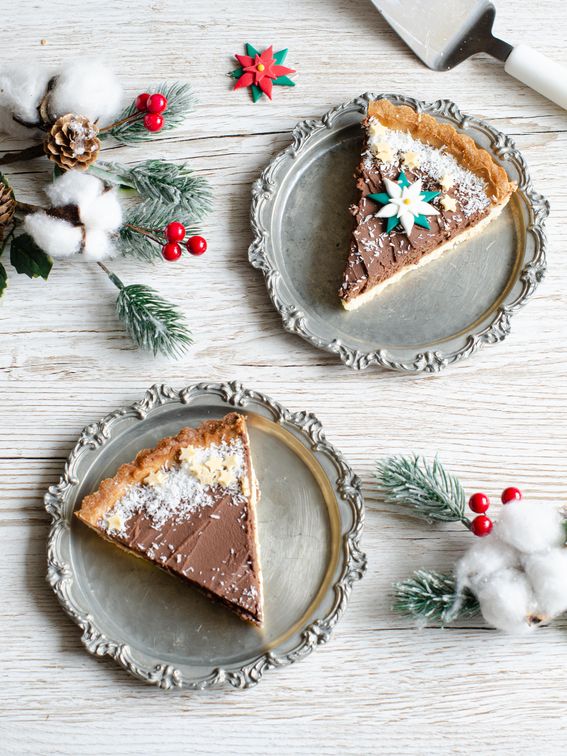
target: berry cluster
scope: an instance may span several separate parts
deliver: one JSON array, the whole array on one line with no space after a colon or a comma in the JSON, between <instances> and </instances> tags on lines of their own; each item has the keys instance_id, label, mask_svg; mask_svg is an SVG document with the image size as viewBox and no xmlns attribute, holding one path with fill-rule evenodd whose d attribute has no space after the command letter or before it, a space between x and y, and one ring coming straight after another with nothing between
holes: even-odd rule
<instances>
[{"instance_id":1,"label":"berry cluster","mask_svg":"<svg viewBox=\"0 0 567 756\"><path fill-rule=\"evenodd\" d=\"M161 93L150 94L146 93L140 93L135 100L135 106L140 113L145 113L143 120L144 125L147 130L151 132L158 132L163 128L165 120L162 114L166 111L168 103L167 98Z\"/></svg>"},{"instance_id":2,"label":"berry cluster","mask_svg":"<svg viewBox=\"0 0 567 756\"><path fill-rule=\"evenodd\" d=\"M164 231L167 241L162 250L162 254L165 260L170 261L176 261L182 256L182 250L180 244L185 238L186 234L186 230L184 225L176 220L167 225ZM207 250L207 243L204 237L198 235L189 237L185 243L185 247L190 254L197 256L201 255Z\"/></svg>"},{"instance_id":3,"label":"berry cluster","mask_svg":"<svg viewBox=\"0 0 567 756\"><path fill-rule=\"evenodd\" d=\"M485 514L490 505L490 500L484 493L475 493L470 498L468 504L470 509L479 516L472 519L471 530L474 535L481 537L488 535L492 531L493 525L492 520ZM501 493L501 502L505 505L513 501L518 501L522 499L522 493L517 487L508 487Z\"/></svg>"}]
</instances>

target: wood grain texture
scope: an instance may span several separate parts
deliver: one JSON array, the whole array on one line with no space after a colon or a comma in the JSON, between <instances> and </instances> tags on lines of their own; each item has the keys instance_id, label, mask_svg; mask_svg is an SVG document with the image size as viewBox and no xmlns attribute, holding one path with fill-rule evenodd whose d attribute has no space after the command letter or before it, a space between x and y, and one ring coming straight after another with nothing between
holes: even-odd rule
<instances>
[{"instance_id":1,"label":"wood grain texture","mask_svg":"<svg viewBox=\"0 0 567 756\"><path fill-rule=\"evenodd\" d=\"M31 57L49 64L83 52L102 56L119 70L130 95L163 78L190 79L202 103L184 128L157 138L152 147L112 148L111 157L131 162L149 155L189 161L214 185L217 206L206 227L210 250L204 257L171 267L116 263L117 272L129 281L150 281L184 306L196 334L196 345L182 362L160 360L135 352L114 319L111 286L92 266L58 263L47 284L12 275L0 309L0 633L0 754L237 754L260 756L267 754L560 754L566 750L567 623L561 622L529 638L508 638L471 621L453 629L418 629L390 612L390 584L421 565L448 570L469 539L456 527L428 529L379 502L372 479L374 461L382 455L413 450L440 457L472 490L479 488L496 497L505 484L517 483L529 497L551 500L567 499L567 251L567 114L506 75L499 63L481 55L444 74L431 74L411 56L366 0L288 0L284 2L209 0L140 0L137 4L105 0L86 6L65 0L1 2L0 63ZM44 579L47 520L41 499L47 486L58 479L62 464L83 425L136 398L153 382L168 382L178 387L197 380L234 380L267 393L291 408L313 410L363 479L368 509L364 543L370 567L331 643L301 663L268 676L257 688L245 693L165 694L136 682L109 661L93 659L81 649L77 628L65 617ZM247 265L249 188L268 159L287 144L292 126L368 89L401 92L428 100L446 96L514 137L528 161L536 187L551 200L549 272L531 303L514 318L510 339L437 376L413 377L372 370L357 375L283 330L260 277ZM567 8L560 0L498 0L497 32L511 42L528 42L566 66ZM290 48L289 64L298 70L296 89L279 89L272 103L252 104L244 93L230 93L226 73L244 41ZM22 199L36 200L38 180L48 175L44 161L11 167L9 174ZM7 139L5 150L24 146Z\"/></svg>"}]
</instances>

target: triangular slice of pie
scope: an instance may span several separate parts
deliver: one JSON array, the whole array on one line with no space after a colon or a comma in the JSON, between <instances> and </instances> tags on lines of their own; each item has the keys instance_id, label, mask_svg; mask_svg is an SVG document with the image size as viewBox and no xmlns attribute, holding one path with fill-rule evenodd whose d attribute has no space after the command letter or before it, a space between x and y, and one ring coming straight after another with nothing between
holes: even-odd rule
<instances>
[{"instance_id":1,"label":"triangular slice of pie","mask_svg":"<svg viewBox=\"0 0 567 756\"><path fill-rule=\"evenodd\" d=\"M457 244L477 234L501 212L516 188L502 168L468 136L426 114L418 113L409 106L396 106L386 99L369 102L368 115L363 124L365 135L361 162L355 175L361 198L351 209L355 219L348 260L339 294L345 309L352 310L369 301L407 273L437 258Z\"/></svg>"},{"instance_id":2,"label":"triangular slice of pie","mask_svg":"<svg viewBox=\"0 0 567 756\"><path fill-rule=\"evenodd\" d=\"M114 477L102 481L97 491L85 497L76 515L105 539L185 580L226 605L244 619L261 626L263 619L262 583L256 525L256 506L259 500L259 488L253 468L245 417L231 412L221 420L208 420L197 428L184 428L174 437L163 438L154 449L140 451L133 463L122 465Z\"/></svg>"}]
</instances>

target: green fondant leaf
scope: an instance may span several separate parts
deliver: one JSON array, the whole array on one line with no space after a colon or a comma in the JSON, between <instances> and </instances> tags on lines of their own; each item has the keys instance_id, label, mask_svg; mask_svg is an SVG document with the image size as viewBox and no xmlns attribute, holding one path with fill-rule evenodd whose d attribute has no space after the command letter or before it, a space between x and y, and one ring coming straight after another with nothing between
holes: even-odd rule
<instances>
[{"instance_id":1,"label":"green fondant leaf","mask_svg":"<svg viewBox=\"0 0 567 756\"><path fill-rule=\"evenodd\" d=\"M295 82L288 77L288 76L283 75L281 76L276 78L273 82L274 85L289 86L295 86Z\"/></svg>"},{"instance_id":2,"label":"green fondant leaf","mask_svg":"<svg viewBox=\"0 0 567 756\"><path fill-rule=\"evenodd\" d=\"M7 286L7 274L5 269L3 265L0 262L0 298Z\"/></svg>"},{"instance_id":3,"label":"green fondant leaf","mask_svg":"<svg viewBox=\"0 0 567 756\"><path fill-rule=\"evenodd\" d=\"M24 274L31 278L41 277L47 279L53 264L52 259L38 246L30 235L26 234L22 234L13 239L10 250L10 261L19 274Z\"/></svg>"},{"instance_id":4,"label":"green fondant leaf","mask_svg":"<svg viewBox=\"0 0 567 756\"><path fill-rule=\"evenodd\" d=\"M236 69L235 69L229 73L230 76L236 79L240 78L243 73L243 69L244 68L240 67Z\"/></svg>"},{"instance_id":5,"label":"green fondant leaf","mask_svg":"<svg viewBox=\"0 0 567 756\"><path fill-rule=\"evenodd\" d=\"M259 86L253 84L252 86L251 84L251 90L253 102L256 103L261 97L263 93Z\"/></svg>"},{"instance_id":6,"label":"green fondant leaf","mask_svg":"<svg viewBox=\"0 0 567 756\"><path fill-rule=\"evenodd\" d=\"M274 57L276 65L282 65L286 57L288 52L288 48L285 48L274 53Z\"/></svg>"},{"instance_id":7,"label":"green fondant leaf","mask_svg":"<svg viewBox=\"0 0 567 756\"><path fill-rule=\"evenodd\" d=\"M384 204L390 204L391 199L387 193L372 193L367 195L367 198L379 203Z\"/></svg>"},{"instance_id":8,"label":"green fondant leaf","mask_svg":"<svg viewBox=\"0 0 567 756\"><path fill-rule=\"evenodd\" d=\"M430 224L426 216L422 215L417 215L414 220L415 224L421 226L426 229L430 230Z\"/></svg>"},{"instance_id":9,"label":"green fondant leaf","mask_svg":"<svg viewBox=\"0 0 567 756\"><path fill-rule=\"evenodd\" d=\"M390 233L398 224L399 220L397 216L392 216L387 219L387 222L386 233Z\"/></svg>"},{"instance_id":10,"label":"green fondant leaf","mask_svg":"<svg viewBox=\"0 0 567 756\"><path fill-rule=\"evenodd\" d=\"M250 43L245 43L246 50L246 54L251 57L253 57L260 54Z\"/></svg>"},{"instance_id":11,"label":"green fondant leaf","mask_svg":"<svg viewBox=\"0 0 567 756\"><path fill-rule=\"evenodd\" d=\"M429 202L436 197L442 192L438 191L423 191L422 194L423 199L425 202Z\"/></svg>"},{"instance_id":12,"label":"green fondant leaf","mask_svg":"<svg viewBox=\"0 0 567 756\"><path fill-rule=\"evenodd\" d=\"M410 186L410 182L407 177L404 171L402 171L399 176L398 179L398 184L403 187L407 187Z\"/></svg>"}]
</instances>

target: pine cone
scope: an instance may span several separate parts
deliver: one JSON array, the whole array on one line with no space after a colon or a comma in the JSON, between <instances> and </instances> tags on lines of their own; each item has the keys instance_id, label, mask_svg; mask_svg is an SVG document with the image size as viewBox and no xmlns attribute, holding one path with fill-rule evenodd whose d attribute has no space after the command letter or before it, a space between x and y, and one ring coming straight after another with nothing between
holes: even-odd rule
<instances>
[{"instance_id":1,"label":"pine cone","mask_svg":"<svg viewBox=\"0 0 567 756\"><path fill-rule=\"evenodd\" d=\"M49 159L53 161L64 170L76 169L85 170L97 159L100 146L100 141L97 136L98 128L85 117L72 114L66 114L55 121L48 134L44 146L45 151Z\"/></svg>"},{"instance_id":2,"label":"pine cone","mask_svg":"<svg viewBox=\"0 0 567 756\"><path fill-rule=\"evenodd\" d=\"M4 182L0 180L0 240L2 239L4 230L11 220L14 214L16 207L16 200L12 188Z\"/></svg>"}]
</instances>

